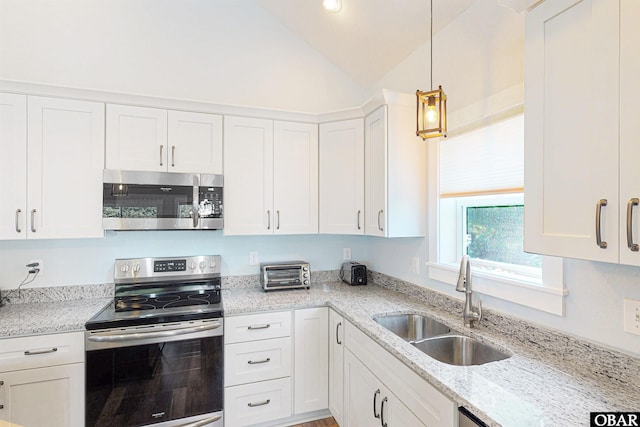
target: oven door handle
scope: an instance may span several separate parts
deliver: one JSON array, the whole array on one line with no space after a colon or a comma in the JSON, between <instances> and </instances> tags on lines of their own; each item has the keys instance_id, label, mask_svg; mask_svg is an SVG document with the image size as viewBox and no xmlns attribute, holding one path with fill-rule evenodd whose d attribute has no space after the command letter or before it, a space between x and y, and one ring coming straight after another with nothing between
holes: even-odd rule
<instances>
[{"instance_id":1,"label":"oven door handle","mask_svg":"<svg viewBox=\"0 0 640 427\"><path fill-rule=\"evenodd\" d=\"M197 421L184 424L181 424L175 427L201 427L219 420L223 417L221 415L217 415L215 416Z\"/></svg>"},{"instance_id":2,"label":"oven door handle","mask_svg":"<svg viewBox=\"0 0 640 427\"><path fill-rule=\"evenodd\" d=\"M194 333L215 329L222 326L222 322L218 321L213 323L199 326L153 332L141 332L124 334L110 335L93 335L86 338L90 341L97 342L117 342L132 341L153 338L162 338Z\"/></svg>"},{"instance_id":3,"label":"oven door handle","mask_svg":"<svg viewBox=\"0 0 640 427\"><path fill-rule=\"evenodd\" d=\"M200 181L198 175L193 175L193 191L192 198L193 196L192 209L192 214L193 228L196 228L198 226L199 214L199 191Z\"/></svg>"}]
</instances>

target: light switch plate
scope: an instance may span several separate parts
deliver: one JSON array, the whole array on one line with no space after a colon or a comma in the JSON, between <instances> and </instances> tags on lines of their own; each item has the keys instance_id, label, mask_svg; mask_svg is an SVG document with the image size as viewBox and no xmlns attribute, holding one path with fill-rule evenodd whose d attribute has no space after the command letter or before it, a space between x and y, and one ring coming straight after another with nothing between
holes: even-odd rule
<instances>
[{"instance_id":1,"label":"light switch plate","mask_svg":"<svg viewBox=\"0 0 640 427\"><path fill-rule=\"evenodd\" d=\"M254 265L258 265L258 252L249 252L249 265L256 266Z\"/></svg>"},{"instance_id":2,"label":"light switch plate","mask_svg":"<svg viewBox=\"0 0 640 427\"><path fill-rule=\"evenodd\" d=\"M640 335L640 301L626 298L624 300L624 331L634 334Z\"/></svg>"},{"instance_id":3,"label":"light switch plate","mask_svg":"<svg viewBox=\"0 0 640 427\"><path fill-rule=\"evenodd\" d=\"M351 260L351 248L343 248L343 259L344 261L348 261Z\"/></svg>"}]
</instances>

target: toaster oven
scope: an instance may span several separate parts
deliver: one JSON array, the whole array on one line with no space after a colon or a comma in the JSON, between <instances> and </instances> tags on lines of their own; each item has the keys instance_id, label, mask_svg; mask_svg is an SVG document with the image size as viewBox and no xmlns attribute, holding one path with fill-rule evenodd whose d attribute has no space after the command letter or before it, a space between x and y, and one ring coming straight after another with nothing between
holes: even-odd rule
<instances>
[{"instance_id":1,"label":"toaster oven","mask_svg":"<svg viewBox=\"0 0 640 427\"><path fill-rule=\"evenodd\" d=\"M302 261L292 261L288 262L260 263L260 279L262 287L266 291L271 290L305 288L310 288L310 268L309 263Z\"/></svg>"}]
</instances>

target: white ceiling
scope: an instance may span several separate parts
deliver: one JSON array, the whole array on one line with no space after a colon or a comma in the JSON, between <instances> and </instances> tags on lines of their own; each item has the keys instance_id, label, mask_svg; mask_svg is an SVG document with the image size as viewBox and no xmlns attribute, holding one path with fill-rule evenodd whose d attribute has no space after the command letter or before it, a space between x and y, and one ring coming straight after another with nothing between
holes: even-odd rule
<instances>
[{"instance_id":1,"label":"white ceiling","mask_svg":"<svg viewBox=\"0 0 640 427\"><path fill-rule=\"evenodd\" d=\"M337 13L326 12L322 7L322 0L255 0L260 6L277 19L286 27L365 87L371 86L415 50L429 40L430 32L430 0L343 0L342 10ZM497 1L495 0L433 0L435 34L477 1Z\"/></svg>"}]
</instances>

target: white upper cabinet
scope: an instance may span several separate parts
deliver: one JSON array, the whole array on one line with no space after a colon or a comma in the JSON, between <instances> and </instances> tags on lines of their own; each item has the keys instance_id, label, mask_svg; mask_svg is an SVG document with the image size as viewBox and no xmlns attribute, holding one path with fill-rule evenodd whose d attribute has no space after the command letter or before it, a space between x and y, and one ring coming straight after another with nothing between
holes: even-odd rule
<instances>
[{"instance_id":1,"label":"white upper cabinet","mask_svg":"<svg viewBox=\"0 0 640 427\"><path fill-rule=\"evenodd\" d=\"M426 231L426 143L415 135L415 100L412 96L398 94L393 100L365 117L365 234L374 236L395 237L424 236Z\"/></svg>"},{"instance_id":2,"label":"white upper cabinet","mask_svg":"<svg viewBox=\"0 0 640 427\"><path fill-rule=\"evenodd\" d=\"M106 169L114 169L148 171L167 171L167 111L163 109L147 108L122 105L107 104L106 129Z\"/></svg>"},{"instance_id":3,"label":"white upper cabinet","mask_svg":"<svg viewBox=\"0 0 640 427\"><path fill-rule=\"evenodd\" d=\"M640 122L637 117L638 103L640 96L640 55L638 55L638 46L640 46L640 3L636 0L622 0L620 14L621 35L620 54L620 187L620 263L634 265L640 265L640 252L638 248L640 241L640 208L638 204L640 197L640 168L638 164L640 157Z\"/></svg>"},{"instance_id":4,"label":"white upper cabinet","mask_svg":"<svg viewBox=\"0 0 640 427\"><path fill-rule=\"evenodd\" d=\"M364 119L350 120L320 124L319 156L319 232L327 234L364 234Z\"/></svg>"},{"instance_id":5,"label":"white upper cabinet","mask_svg":"<svg viewBox=\"0 0 640 427\"><path fill-rule=\"evenodd\" d=\"M222 117L217 115L121 105L107 104L107 115L106 168L145 171L162 171L192 173L222 173Z\"/></svg>"},{"instance_id":6,"label":"white upper cabinet","mask_svg":"<svg viewBox=\"0 0 640 427\"><path fill-rule=\"evenodd\" d=\"M168 140L167 161L168 171L173 172L223 174L222 157L223 136L222 127L222 116L210 114L168 110Z\"/></svg>"},{"instance_id":7,"label":"white upper cabinet","mask_svg":"<svg viewBox=\"0 0 640 427\"><path fill-rule=\"evenodd\" d=\"M0 141L4 153L10 153L0 172L0 192L3 202L0 211L0 239L22 239L102 237L102 172L104 161L104 104L64 99L3 94L0 98Z\"/></svg>"},{"instance_id":8,"label":"white upper cabinet","mask_svg":"<svg viewBox=\"0 0 640 427\"><path fill-rule=\"evenodd\" d=\"M0 159L0 215L0 239L22 239L26 237L27 199L26 185L27 169L27 97L23 95L0 93L0 151L2 155Z\"/></svg>"},{"instance_id":9,"label":"white upper cabinet","mask_svg":"<svg viewBox=\"0 0 640 427\"><path fill-rule=\"evenodd\" d=\"M312 124L277 121L274 124L273 193L274 197L273 204L275 213L274 234L313 234L318 233L318 125Z\"/></svg>"},{"instance_id":10,"label":"white upper cabinet","mask_svg":"<svg viewBox=\"0 0 640 427\"><path fill-rule=\"evenodd\" d=\"M621 14L619 2L606 0L547 0L530 12L526 17L525 138L525 250L543 254L609 262L640 265L640 256L627 248L627 203L640 196L638 169L631 164L638 156L637 140L640 134L638 125L634 123L635 97L640 93L636 76L640 70L636 52L640 38L636 23L640 18L639 7L632 1L621 3L625 13ZM638 241L637 206L630 210L634 241Z\"/></svg>"},{"instance_id":11,"label":"white upper cabinet","mask_svg":"<svg viewBox=\"0 0 640 427\"><path fill-rule=\"evenodd\" d=\"M318 198L317 194L318 178L317 125L239 117L225 116L224 122L225 208L225 221L224 234L229 235L308 234L317 232Z\"/></svg>"}]
</instances>

